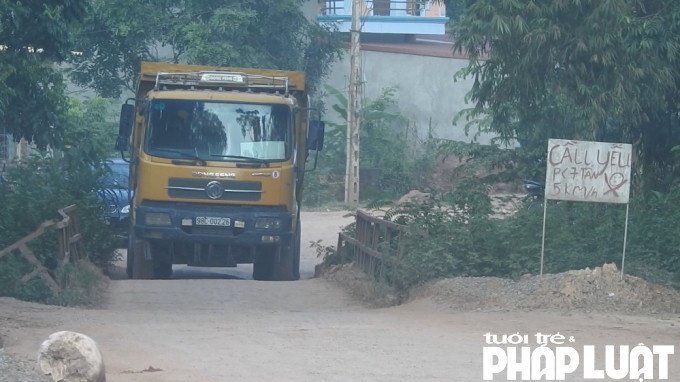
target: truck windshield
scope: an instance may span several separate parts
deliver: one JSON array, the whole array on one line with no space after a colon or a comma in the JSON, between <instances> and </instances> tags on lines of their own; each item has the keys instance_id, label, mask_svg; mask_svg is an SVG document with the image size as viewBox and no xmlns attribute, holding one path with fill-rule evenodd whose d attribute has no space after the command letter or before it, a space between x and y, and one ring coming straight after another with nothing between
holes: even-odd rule
<instances>
[{"instance_id":1,"label":"truck windshield","mask_svg":"<svg viewBox=\"0 0 680 382\"><path fill-rule=\"evenodd\" d=\"M290 109L285 105L277 104L251 104L182 100L152 100L147 111L147 124L145 138L145 152L150 155L168 158L190 158L217 161L281 161L290 157L292 141Z\"/></svg>"}]
</instances>

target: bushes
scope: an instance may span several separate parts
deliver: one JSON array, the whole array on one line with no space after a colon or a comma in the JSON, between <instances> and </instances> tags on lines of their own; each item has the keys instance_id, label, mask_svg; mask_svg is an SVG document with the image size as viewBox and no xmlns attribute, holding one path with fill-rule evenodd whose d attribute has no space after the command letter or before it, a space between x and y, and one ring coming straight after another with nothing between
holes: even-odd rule
<instances>
[{"instance_id":1,"label":"bushes","mask_svg":"<svg viewBox=\"0 0 680 382\"><path fill-rule=\"evenodd\" d=\"M95 191L99 186L99 179L104 170L85 165L76 167L66 167L61 160L47 157L33 156L8 172L9 183L2 194L4 207L0 222L0 228L5 234L0 240L0 245L8 245L34 230L45 220L58 219L57 210L71 204L77 204L83 234L87 239L84 244L87 253L92 255L91 260L101 267L111 261L110 257L100 253L109 251L113 243L108 234L108 228L102 214L101 201L97 199Z\"/></svg>"},{"instance_id":2,"label":"bushes","mask_svg":"<svg viewBox=\"0 0 680 382\"><path fill-rule=\"evenodd\" d=\"M443 277L468 276L491 276L516 278L526 273L538 274L540 269L543 208L521 208L512 216L503 220L490 218L491 205L488 195L491 183L526 178L529 174L522 173L524 154L519 150L503 150L447 141L438 147L441 156L457 155L463 164L454 171L456 186L439 198L441 204L448 207L415 206L401 213L410 216L409 234L404 239L404 262L399 269L390 269L391 281L407 288L416 284ZM593 267L612 262L621 268L626 205L548 201L546 224L544 273L556 273L588 267ZM680 287L680 208L680 187L676 186L667 193L652 192L637 195L631 199L626 254L626 273L637 275L662 284Z\"/></svg>"},{"instance_id":3,"label":"bushes","mask_svg":"<svg viewBox=\"0 0 680 382\"><path fill-rule=\"evenodd\" d=\"M627 251L627 269L653 281L672 285L680 289L680 227L679 223L680 217L680 186L675 186L667 194L655 193L644 199L632 201Z\"/></svg>"},{"instance_id":4,"label":"bushes","mask_svg":"<svg viewBox=\"0 0 680 382\"><path fill-rule=\"evenodd\" d=\"M404 291L415 285L438 279L461 276L472 277L490 276L516 279L525 273L538 274L540 266L543 208L521 208L513 215L504 219L491 218L487 211L487 202L476 186L466 188L464 183L454 191L457 197L447 196L452 205L436 198L434 204L400 206L398 212L389 210L385 217L408 223L408 231L402 241L403 253L400 261L383 263L384 281ZM575 269L592 268L607 263L615 263L621 268L625 214L625 205L548 201L545 243L544 273L557 273ZM670 193L631 200L625 272L680 289L680 226L675 222L680 221L680 188L675 188Z\"/></svg>"},{"instance_id":5,"label":"bushes","mask_svg":"<svg viewBox=\"0 0 680 382\"><path fill-rule=\"evenodd\" d=\"M98 187L98 171L89 166L65 166L64 161L49 157L33 156L8 172L9 182L0 188L0 196L3 207L0 216L0 229L4 233L0 239L0 249L11 244L33 231L44 221L62 219L57 213L58 209L74 203L78 206L81 232L83 236L83 248L89 260L103 269L115 260L113 251L115 244L113 237L103 217L101 203L96 197L94 190ZM50 299L45 296L52 294L37 278L25 284L18 281L23 275L33 270L33 266L26 263L24 259L13 254L0 259L0 294L25 299L44 302ZM61 261L57 252L57 241L56 231L50 231L30 243L30 248L42 264L54 273L58 271Z\"/></svg>"},{"instance_id":6,"label":"bushes","mask_svg":"<svg viewBox=\"0 0 680 382\"><path fill-rule=\"evenodd\" d=\"M441 278L464 276L469 277L495 276L500 277L516 277L528 272L537 273L540 250L540 221L536 230L521 218L515 217L503 220L489 218L486 212L488 202L475 192L471 195L464 195L460 192L459 197L461 201L476 201L478 204L453 205L436 200L434 209L431 205L413 205L402 210L401 214L409 215L408 222L408 231L402 241L403 255L400 262L385 264L387 281L401 289L405 290L415 285Z\"/></svg>"},{"instance_id":7,"label":"bushes","mask_svg":"<svg viewBox=\"0 0 680 382\"><path fill-rule=\"evenodd\" d=\"M104 268L114 261L114 239L105 221L101 201L96 198L96 191L103 173L102 158L108 157L109 153L106 148L110 146L115 134L115 124L106 121L108 102L101 100L94 100L83 104L73 101L67 117L68 122L60 143L60 149L49 152L36 152L10 167L5 175L8 181L0 184L0 248L4 248L32 232L45 220L60 220L57 210L75 203L78 208L84 250L88 260L100 268ZM10 296L39 302L68 303L79 301L76 297L51 296L51 292L38 277L26 283L20 283L19 278L33 270L33 266L14 253L0 259L0 296ZM56 232L52 231L29 243L29 247L41 262L54 275L59 275L63 287L76 284L70 275L87 275L79 267L67 266L63 270L58 257ZM66 294L70 293L67 287Z\"/></svg>"},{"instance_id":8,"label":"bushes","mask_svg":"<svg viewBox=\"0 0 680 382\"><path fill-rule=\"evenodd\" d=\"M402 261L383 264L383 274L386 281L402 289L438 278L462 276L490 276L516 278L526 273L539 274L543 220L543 208L520 208L516 214L502 220L491 217L492 205L488 195L492 184L506 184L532 178L541 179L544 175L530 171L531 155L521 148L511 150L458 142L440 141L434 151L439 158L455 156L460 164L454 170L450 190L434 197L431 204L403 206L387 211L384 218L400 223L408 222L409 230L402 242L404 248ZM548 202L546 225L544 273L555 273L612 263L621 268L626 205L552 201ZM667 192L639 191L631 198L627 240L625 272L659 283L680 288L680 198L680 186L676 181ZM331 255L327 257L334 261L339 260Z\"/></svg>"},{"instance_id":9,"label":"bushes","mask_svg":"<svg viewBox=\"0 0 680 382\"><path fill-rule=\"evenodd\" d=\"M414 188L422 189L425 185L423 175L434 160L432 155L418 138L414 127L397 112L395 99L396 89L388 87L381 95L374 99L365 99L361 110L360 149L361 184L360 196L362 200L375 199L396 199ZM344 189L346 158L346 129L347 101L345 96L337 90L326 86L327 91L336 98L337 103L332 107L341 123L326 122L327 127L324 152L319 156L318 170L305 175L304 204L313 206L326 205L330 202L338 202L344 200Z\"/></svg>"}]
</instances>

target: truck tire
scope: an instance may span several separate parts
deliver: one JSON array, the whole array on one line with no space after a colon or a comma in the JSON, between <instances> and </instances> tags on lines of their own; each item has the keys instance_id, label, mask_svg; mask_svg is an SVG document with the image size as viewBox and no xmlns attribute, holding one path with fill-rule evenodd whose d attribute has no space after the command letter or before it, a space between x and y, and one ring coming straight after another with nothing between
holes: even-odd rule
<instances>
[{"instance_id":1,"label":"truck tire","mask_svg":"<svg viewBox=\"0 0 680 382\"><path fill-rule=\"evenodd\" d=\"M274 256L274 265L273 280L278 281L290 281L294 280L294 270L293 270L295 261L294 257L294 244L295 240L291 243L285 244L280 246L278 256Z\"/></svg>"},{"instance_id":2,"label":"truck tire","mask_svg":"<svg viewBox=\"0 0 680 382\"><path fill-rule=\"evenodd\" d=\"M153 272L152 261L148 260L145 252L149 244L143 240L137 240L133 238L132 245L132 256L131 260L132 270L131 274L133 279L153 279Z\"/></svg>"},{"instance_id":3,"label":"truck tire","mask_svg":"<svg viewBox=\"0 0 680 382\"><path fill-rule=\"evenodd\" d=\"M274 247L266 247L259 249L253 268L253 279L263 281L289 281L294 279L294 255L291 243L287 243Z\"/></svg>"},{"instance_id":4,"label":"truck tire","mask_svg":"<svg viewBox=\"0 0 680 382\"><path fill-rule=\"evenodd\" d=\"M128 277L129 278L133 278L134 257L133 238L132 234L130 234L128 238L127 252L126 257L126 273Z\"/></svg>"},{"instance_id":5,"label":"truck tire","mask_svg":"<svg viewBox=\"0 0 680 382\"><path fill-rule=\"evenodd\" d=\"M288 281L299 280L300 276L300 250L301 228L299 219L296 226L296 231L290 243L283 244L276 247L264 247L259 249L253 266L253 279L265 281Z\"/></svg>"},{"instance_id":6,"label":"truck tire","mask_svg":"<svg viewBox=\"0 0 680 382\"><path fill-rule=\"evenodd\" d=\"M154 279L169 279L172 275L172 255L170 245L162 242L151 242L150 247L152 260L153 276Z\"/></svg>"},{"instance_id":7,"label":"truck tire","mask_svg":"<svg viewBox=\"0 0 680 382\"><path fill-rule=\"evenodd\" d=\"M253 279L260 281L271 281L273 278L273 271L274 261L276 254L276 249L262 248L258 248L257 256L253 265Z\"/></svg>"},{"instance_id":8,"label":"truck tire","mask_svg":"<svg viewBox=\"0 0 680 382\"><path fill-rule=\"evenodd\" d=\"M296 226L296 231L289 246L282 248L282 252L280 257L279 270L279 274L276 279L280 281L294 281L300 279L300 259L301 245L300 247L301 239L301 226L299 217Z\"/></svg>"},{"instance_id":9,"label":"truck tire","mask_svg":"<svg viewBox=\"0 0 680 382\"><path fill-rule=\"evenodd\" d=\"M301 242L301 227L299 219L298 219L296 232L294 240L293 255L293 276L292 280L300 280L300 264Z\"/></svg>"},{"instance_id":10,"label":"truck tire","mask_svg":"<svg viewBox=\"0 0 680 382\"><path fill-rule=\"evenodd\" d=\"M278 281L290 281L299 280L300 276L300 249L301 227L299 218L296 225L296 231L292 238L291 242L280 247L280 255L274 258L279 260L275 265L274 270L274 279Z\"/></svg>"}]
</instances>

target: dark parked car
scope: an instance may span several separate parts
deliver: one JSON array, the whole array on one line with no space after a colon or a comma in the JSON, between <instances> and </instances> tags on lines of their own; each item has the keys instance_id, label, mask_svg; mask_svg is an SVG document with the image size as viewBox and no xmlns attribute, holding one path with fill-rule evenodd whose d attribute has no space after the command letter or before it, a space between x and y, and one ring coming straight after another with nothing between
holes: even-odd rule
<instances>
[{"instance_id":1,"label":"dark parked car","mask_svg":"<svg viewBox=\"0 0 680 382\"><path fill-rule=\"evenodd\" d=\"M107 220L121 247L127 247L129 224L130 202L132 198L132 192L128 189L129 173L129 164L121 159L113 159L106 163L108 170L104 177L102 184L103 186L98 192L100 199L104 201Z\"/></svg>"}]
</instances>

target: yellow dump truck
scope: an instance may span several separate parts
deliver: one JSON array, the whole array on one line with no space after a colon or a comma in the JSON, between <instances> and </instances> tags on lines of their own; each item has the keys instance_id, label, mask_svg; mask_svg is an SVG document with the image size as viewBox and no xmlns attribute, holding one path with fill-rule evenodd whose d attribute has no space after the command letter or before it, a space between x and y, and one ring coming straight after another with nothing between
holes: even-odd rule
<instances>
[{"instance_id":1,"label":"yellow dump truck","mask_svg":"<svg viewBox=\"0 0 680 382\"><path fill-rule=\"evenodd\" d=\"M127 272L131 278L170 278L173 264L197 266L234 267L238 264L253 263L253 278L260 280L294 280L299 278L300 250L300 210L303 180L310 151L314 151L314 164L323 144L324 126L317 111L311 108L303 72L152 63L142 63L135 97L126 101L121 110L120 128L116 148L130 164L130 187L133 197L130 206L131 223L127 259Z\"/></svg>"}]
</instances>

